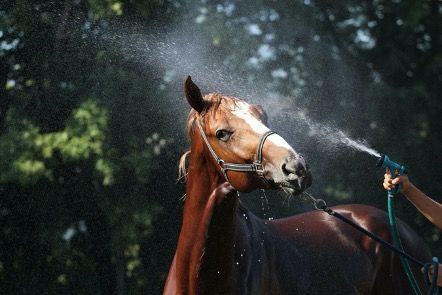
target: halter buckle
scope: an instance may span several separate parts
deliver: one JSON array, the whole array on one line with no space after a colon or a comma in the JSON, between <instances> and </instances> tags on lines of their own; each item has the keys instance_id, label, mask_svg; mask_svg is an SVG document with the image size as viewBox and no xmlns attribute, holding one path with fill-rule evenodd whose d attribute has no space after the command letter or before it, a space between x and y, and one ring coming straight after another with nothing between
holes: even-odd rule
<instances>
[{"instance_id":1,"label":"halter buckle","mask_svg":"<svg viewBox=\"0 0 442 295\"><path fill-rule=\"evenodd\" d=\"M261 177L263 177L264 173L264 168L262 163L259 163L255 162L254 164L256 173Z\"/></svg>"}]
</instances>

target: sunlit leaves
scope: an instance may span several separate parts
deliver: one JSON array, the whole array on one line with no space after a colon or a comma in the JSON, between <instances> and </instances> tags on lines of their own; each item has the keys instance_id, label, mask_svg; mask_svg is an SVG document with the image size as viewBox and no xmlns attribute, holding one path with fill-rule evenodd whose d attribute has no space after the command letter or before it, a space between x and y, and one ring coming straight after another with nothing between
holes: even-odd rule
<instances>
[{"instance_id":1,"label":"sunlit leaves","mask_svg":"<svg viewBox=\"0 0 442 295\"><path fill-rule=\"evenodd\" d=\"M52 179L52 170L56 164L55 155L57 155L65 162L84 160L93 157L97 157L97 171L103 175L103 182L109 185L112 181L112 168L103 158L103 145L107 124L107 112L93 101L89 100L79 106L68 120L65 129L57 132L42 133L39 128L26 119L16 119L11 110L6 120L10 126L7 133L1 137L0 146L0 162L4 168L0 173L0 182L15 181L25 184L34 183L42 178Z\"/></svg>"},{"instance_id":2,"label":"sunlit leaves","mask_svg":"<svg viewBox=\"0 0 442 295\"><path fill-rule=\"evenodd\" d=\"M41 272L27 273L30 265L38 267L39 256L50 282L39 293L107 294L98 280L104 272L121 274L122 290L129 294L156 294L162 286L178 230L181 188L174 185L178 153L183 150L179 121L184 119L186 110L179 104L183 71L194 70L196 77L205 78L205 86L220 81L221 87L207 87L205 91L227 91L234 96L250 95L251 100L261 99L270 106L267 110L291 107L305 108L307 118L334 121L357 137L363 137L376 147L392 153L411 167L412 177L425 183L421 186L436 196L442 191L438 175L427 167L437 167L440 160L435 151L440 144L440 115L442 107L439 97L441 54L436 50L440 12L433 13L432 2L406 1L336 1L332 3L320 1L237 1L115 0L37 1L17 0L0 5L0 150L0 287L5 294L21 293L4 291L4 286L15 285L37 294L32 283L40 280ZM384 194L371 167L371 159L330 149L322 141L308 145L309 137L297 136L312 133L296 119L287 120L272 116L275 129L292 128L283 135L294 134L291 143L309 158L314 175L314 187L331 204L354 202L384 204ZM440 241L440 232L422 229L427 241ZM273 217L297 207L285 204L272 210ZM135 27L148 31L153 35L130 35ZM286 96L287 105L282 106L275 98L275 92ZM419 228L429 223L413 211L408 217L423 221ZM112 261L111 266L104 266L99 260L108 254ZM163 37L171 32L179 33L178 40ZM134 45L147 46L148 50L130 50ZM98 240L101 244L100 251L90 250ZM24 245L36 246L30 256ZM109 36L117 42L103 43ZM18 272L24 272L23 278L13 277ZM181 116L170 110L176 107ZM183 28L192 34L181 34ZM188 43L195 45L183 51ZM103 254L107 246L111 252Z\"/></svg>"},{"instance_id":3,"label":"sunlit leaves","mask_svg":"<svg viewBox=\"0 0 442 295\"><path fill-rule=\"evenodd\" d=\"M123 5L121 1L113 0L88 0L88 2L91 8L91 10L94 14L96 19L98 19L111 16L112 15L122 15L123 13Z\"/></svg>"},{"instance_id":4,"label":"sunlit leaves","mask_svg":"<svg viewBox=\"0 0 442 295\"><path fill-rule=\"evenodd\" d=\"M133 275L135 270L141 265L139 257L140 245L138 244L130 244L132 245L128 245L124 253L127 260L126 267L126 274L130 277L134 276Z\"/></svg>"},{"instance_id":5,"label":"sunlit leaves","mask_svg":"<svg viewBox=\"0 0 442 295\"><path fill-rule=\"evenodd\" d=\"M102 175L103 181L102 179L102 184L105 186L111 185L114 181L114 170L112 164L112 163L105 159L101 158L99 158L96 162L95 169Z\"/></svg>"},{"instance_id":6,"label":"sunlit leaves","mask_svg":"<svg viewBox=\"0 0 442 295\"><path fill-rule=\"evenodd\" d=\"M334 185L330 184L325 187L323 191L327 196L332 197L338 201L341 202L348 202L352 197L351 192L350 194L349 188L345 188L342 184L338 184Z\"/></svg>"}]
</instances>

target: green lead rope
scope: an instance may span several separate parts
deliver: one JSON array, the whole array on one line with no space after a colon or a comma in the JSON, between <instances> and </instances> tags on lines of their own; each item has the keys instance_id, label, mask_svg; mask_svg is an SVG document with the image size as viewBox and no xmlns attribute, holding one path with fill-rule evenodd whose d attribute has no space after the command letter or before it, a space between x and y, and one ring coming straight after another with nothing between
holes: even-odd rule
<instances>
[{"instance_id":1,"label":"green lead rope","mask_svg":"<svg viewBox=\"0 0 442 295\"><path fill-rule=\"evenodd\" d=\"M394 243L394 245L402 251L404 251L403 247L397 227L395 217L395 211L393 199L394 199L394 195L389 192L388 195L388 212L390 227ZM401 260L402 265L407 276L410 284L413 290L415 295L422 295L415 277L411 270L410 266L407 259L403 256L399 256Z\"/></svg>"}]
</instances>

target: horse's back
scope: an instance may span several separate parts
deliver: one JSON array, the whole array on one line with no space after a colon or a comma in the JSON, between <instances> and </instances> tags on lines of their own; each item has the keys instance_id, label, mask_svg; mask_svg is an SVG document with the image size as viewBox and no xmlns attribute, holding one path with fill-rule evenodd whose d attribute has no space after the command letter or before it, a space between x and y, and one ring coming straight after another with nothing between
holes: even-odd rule
<instances>
[{"instance_id":1,"label":"horse's back","mask_svg":"<svg viewBox=\"0 0 442 295\"><path fill-rule=\"evenodd\" d=\"M282 219L274 220L270 224L281 237L293 245L302 256L311 258L307 264L315 281L311 284L311 294L412 294L398 256L386 248L342 221L322 211L313 211ZM344 205L331 208L369 231L392 243L386 212L370 206L362 205ZM398 220L398 228L401 236L405 251L421 261L428 261L431 257L430 252L420 237L409 227L404 223ZM420 285L424 288L424 283L419 267L410 264Z\"/></svg>"}]
</instances>

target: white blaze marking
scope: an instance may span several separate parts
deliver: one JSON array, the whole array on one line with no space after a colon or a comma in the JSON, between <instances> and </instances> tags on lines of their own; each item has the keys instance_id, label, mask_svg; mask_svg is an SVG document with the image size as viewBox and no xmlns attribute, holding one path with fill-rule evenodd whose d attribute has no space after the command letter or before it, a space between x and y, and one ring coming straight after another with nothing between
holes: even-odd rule
<instances>
[{"instance_id":1,"label":"white blaze marking","mask_svg":"<svg viewBox=\"0 0 442 295\"><path fill-rule=\"evenodd\" d=\"M267 139L275 145L286 148L290 150L293 150L293 148L288 144L284 138L277 134L273 134Z\"/></svg>"},{"instance_id":2,"label":"white blaze marking","mask_svg":"<svg viewBox=\"0 0 442 295\"><path fill-rule=\"evenodd\" d=\"M239 108L234 110L232 113L239 118L243 119L245 122L252 130L261 135L270 130L269 128L251 114L248 109L249 105L243 102L239 107ZM272 134L266 139L274 144L274 145L288 149L293 151L293 148L288 144L284 138L277 134Z\"/></svg>"}]
</instances>

